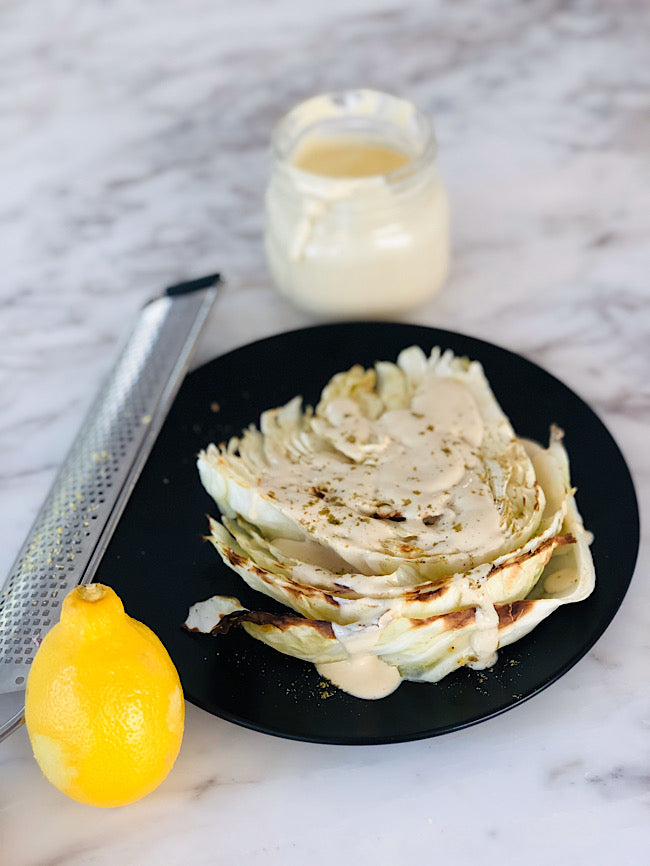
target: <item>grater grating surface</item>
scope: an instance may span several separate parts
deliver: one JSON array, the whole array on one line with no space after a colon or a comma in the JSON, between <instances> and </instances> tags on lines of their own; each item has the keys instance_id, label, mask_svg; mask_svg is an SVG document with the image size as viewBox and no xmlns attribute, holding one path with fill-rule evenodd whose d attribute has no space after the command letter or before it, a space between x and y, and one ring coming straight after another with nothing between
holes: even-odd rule
<instances>
[{"instance_id":1,"label":"grater grating surface","mask_svg":"<svg viewBox=\"0 0 650 866\"><path fill-rule=\"evenodd\" d=\"M217 276L174 287L145 306L109 377L95 401L59 473L8 576L0 596L0 699L24 689L30 666L42 638L58 620L63 598L77 583L90 581L185 373L192 350L217 291ZM15 725L16 698L12 695L10 700L0 701L0 737ZM12 705L11 720L6 720L8 705Z\"/></svg>"}]
</instances>

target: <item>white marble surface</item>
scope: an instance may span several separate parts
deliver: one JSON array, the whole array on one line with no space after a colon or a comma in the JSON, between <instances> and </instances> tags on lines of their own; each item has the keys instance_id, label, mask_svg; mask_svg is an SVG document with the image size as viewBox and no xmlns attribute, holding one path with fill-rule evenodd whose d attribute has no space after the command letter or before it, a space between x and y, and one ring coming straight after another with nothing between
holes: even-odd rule
<instances>
[{"instance_id":1,"label":"white marble surface","mask_svg":"<svg viewBox=\"0 0 650 866\"><path fill-rule=\"evenodd\" d=\"M559 376L594 407L617 439L633 471L643 516L650 506L649 411L650 271L648 197L650 174L650 9L644 0L577 2L402 2L386 0L335 0L315 6L295 0L51 2L9 0L0 7L2 146L0 326L0 567L6 573L128 326L142 302L168 283L220 269L229 279L197 359L204 360L238 344L311 321L282 303L268 283L261 246L262 201L270 126L296 100L327 89L368 85L402 93L433 114L440 138L440 164L453 207L454 257L450 282L427 307L402 318L473 334L523 354ZM443 738L401 745L347 748L294 743L240 729L188 705L185 740L175 769L158 791L131 807L102 811L75 804L50 787L33 761L24 727L0 744L0 861L9 864L155 864L237 862L255 864L455 862L641 864L649 846L649 790L648 535L645 527L636 576L618 615L591 652L557 684L504 716Z\"/></svg>"}]
</instances>

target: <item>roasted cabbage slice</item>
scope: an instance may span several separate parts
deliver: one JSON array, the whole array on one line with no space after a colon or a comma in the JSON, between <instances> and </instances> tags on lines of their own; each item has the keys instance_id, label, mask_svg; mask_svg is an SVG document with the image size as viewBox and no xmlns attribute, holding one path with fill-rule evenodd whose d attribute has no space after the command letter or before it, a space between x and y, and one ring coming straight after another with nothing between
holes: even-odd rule
<instances>
[{"instance_id":1,"label":"roasted cabbage slice","mask_svg":"<svg viewBox=\"0 0 650 866\"><path fill-rule=\"evenodd\" d=\"M435 681L461 665L484 667L493 663L497 648L518 639L561 604L582 600L594 587L594 573L586 534L576 508L562 432L552 427L548 448L518 438L494 397L480 364L434 349L429 357L415 346L401 352L396 363L378 362L372 370L356 366L331 378L314 411L298 398L262 414L260 422L223 446L209 445L198 457L199 477L223 513L221 522L210 518L210 539L224 561L252 588L282 603L293 612L280 616L243 609L236 599L216 597L193 607L186 627L218 634L237 624L280 651L316 663L323 674L342 684L338 674L361 656L373 658L403 679Z\"/></svg>"}]
</instances>

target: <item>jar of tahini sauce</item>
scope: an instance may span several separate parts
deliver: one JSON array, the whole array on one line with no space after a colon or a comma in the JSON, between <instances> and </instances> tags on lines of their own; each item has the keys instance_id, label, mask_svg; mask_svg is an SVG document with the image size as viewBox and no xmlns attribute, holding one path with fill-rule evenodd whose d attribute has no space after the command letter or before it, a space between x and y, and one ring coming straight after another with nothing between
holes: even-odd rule
<instances>
[{"instance_id":1,"label":"jar of tahini sauce","mask_svg":"<svg viewBox=\"0 0 650 866\"><path fill-rule=\"evenodd\" d=\"M302 309L332 318L358 318L388 315L421 303L438 291L446 278L449 262L449 222L447 198L437 172L435 136L430 120L409 101L367 89L317 96L297 106L279 122L272 136L272 168L266 196L266 254L272 277L280 291Z\"/></svg>"}]
</instances>

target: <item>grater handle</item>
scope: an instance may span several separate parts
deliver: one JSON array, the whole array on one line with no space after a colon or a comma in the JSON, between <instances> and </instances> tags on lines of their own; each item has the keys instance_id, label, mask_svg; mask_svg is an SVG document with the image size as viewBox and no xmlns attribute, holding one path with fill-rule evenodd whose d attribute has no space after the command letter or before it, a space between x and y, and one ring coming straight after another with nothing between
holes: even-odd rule
<instances>
[{"instance_id":1,"label":"grater handle","mask_svg":"<svg viewBox=\"0 0 650 866\"><path fill-rule=\"evenodd\" d=\"M40 641L59 618L61 601L74 586L91 581L190 364L192 352L218 291L219 274L172 286L143 307L106 381L92 405L7 578L0 596L0 740L22 722L24 707L24 690L29 668Z\"/></svg>"}]
</instances>

